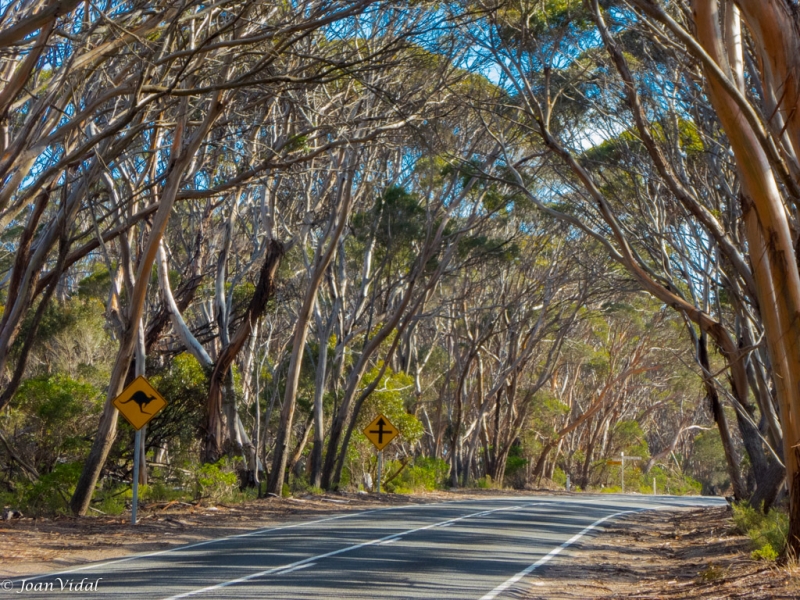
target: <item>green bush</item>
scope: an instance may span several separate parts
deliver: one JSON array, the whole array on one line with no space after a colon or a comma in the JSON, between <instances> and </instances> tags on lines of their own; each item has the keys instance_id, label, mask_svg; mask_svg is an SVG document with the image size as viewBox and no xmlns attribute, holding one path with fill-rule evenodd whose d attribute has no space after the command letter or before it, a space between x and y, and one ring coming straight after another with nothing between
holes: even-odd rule
<instances>
[{"instance_id":1,"label":"green bush","mask_svg":"<svg viewBox=\"0 0 800 600\"><path fill-rule=\"evenodd\" d=\"M12 501L9 497L3 498L6 502L10 500L17 506L30 515L52 515L68 513L69 507L69 501L82 470L82 461L57 464L50 473L43 475L33 483L21 482L17 487L15 496Z\"/></svg>"},{"instance_id":2,"label":"green bush","mask_svg":"<svg viewBox=\"0 0 800 600\"><path fill-rule=\"evenodd\" d=\"M752 551L751 555L754 559L758 560L775 561L779 556L778 552L774 549L770 543L766 543L762 548Z\"/></svg>"},{"instance_id":3,"label":"green bush","mask_svg":"<svg viewBox=\"0 0 800 600\"><path fill-rule=\"evenodd\" d=\"M196 497L199 499L208 499L214 501L219 501L231 497L236 490L237 480L237 475L224 458L216 463L211 463L205 464L199 467L196 472Z\"/></svg>"},{"instance_id":4,"label":"green bush","mask_svg":"<svg viewBox=\"0 0 800 600\"><path fill-rule=\"evenodd\" d=\"M15 438L15 444L37 468L40 473L48 473L62 465L81 459L92 441L85 433L91 430L102 407L103 397L99 390L93 386L61 374L53 374L33 378L23 381L12 402L17 431L23 432Z\"/></svg>"},{"instance_id":5,"label":"green bush","mask_svg":"<svg viewBox=\"0 0 800 600\"><path fill-rule=\"evenodd\" d=\"M733 520L740 532L749 536L755 548L752 554L753 558L761 560L774 560L783 552L787 541L789 525L788 515L778 510L772 510L765 514L761 510L751 507L747 502L733 505Z\"/></svg>"},{"instance_id":6,"label":"green bush","mask_svg":"<svg viewBox=\"0 0 800 600\"><path fill-rule=\"evenodd\" d=\"M487 474L487 475L476 480L476 487L480 489L489 489L493 488L493 482L491 476Z\"/></svg>"},{"instance_id":7,"label":"green bush","mask_svg":"<svg viewBox=\"0 0 800 600\"><path fill-rule=\"evenodd\" d=\"M703 485L689 475L664 468L660 466L655 466L646 474L642 474L639 481L639 491L643 494L652 494L652 479L656 478L657 493L662 494L666 493L676 495L696 495L702 493Z\"/></svg>"},{"instance_id":8,"label":"green bush","mask_svg":"<svg viewBox=\"0 0 800 600\"><path fill-rule=\"evenodd\" d=\"M553 472L552 481L557 484L564 487L566 486L567 475L560 467L556 467Z\"/></svg>"},{"instance_id":9,"label":"green bush","mask_svg":"<svg viewBox=\"0 0 800 600\"><path fill-rule=\"evenodd\" d=\"M522 489L526 482L526 475L528 459L523 456L523 450L521 445L514 445L511 448L506 461L506 465L504 473L504 482L508 485L516 489Z\"/></svg>"},{"instance_id":10,"label":"green bush","mask_svg":"<svg viewBox=\"0 0 800 600\"><path fill-rule=\"evenodd\" d=\"M401 469L399 475L385 485L386 491L393 493L410 493L424 491L431 491L445 488L446 479L449 469L447 462L441 459L426 457L417 457L412 463ZM398 461L389 461L384 467L384 478L393 474L402 467L402 463Z\"/></svg>"}]
</instances>

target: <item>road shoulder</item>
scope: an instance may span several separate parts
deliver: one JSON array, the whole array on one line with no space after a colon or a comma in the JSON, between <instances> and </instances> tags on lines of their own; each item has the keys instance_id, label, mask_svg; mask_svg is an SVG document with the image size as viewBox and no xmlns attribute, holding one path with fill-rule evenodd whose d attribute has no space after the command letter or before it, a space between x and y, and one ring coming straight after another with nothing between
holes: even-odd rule
<instances>
[{"instance_id":1,"label":"road shoulder","mask_svg":"<svg viewBox=\"0 0 800 600\"><path fill-rule=\"evenodd\" d=\"M527 580L526 600L568 600L588 598L617 599L628 598L678 600L700 598L794 599L800 597L800 569L796 566L788 568L750 559L750 540L736 531L727 507L664 511L648 511L626 516L605 526L602 532L583 540L574 548Z\"/></svg>"}]
</instances>

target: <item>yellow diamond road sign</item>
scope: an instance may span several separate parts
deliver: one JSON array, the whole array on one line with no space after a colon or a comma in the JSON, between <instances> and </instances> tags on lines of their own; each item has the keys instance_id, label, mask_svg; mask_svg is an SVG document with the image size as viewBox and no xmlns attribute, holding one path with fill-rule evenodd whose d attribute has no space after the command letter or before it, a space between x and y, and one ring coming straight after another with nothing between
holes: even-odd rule
<instances>
[{"instance_id":1,"label":"yellow diamond road sign","mask_svg":"<svg viewBox=\"0 0 800 600\"><path fill-rule=\"evenodd\" d=\"M143 376L139 376L127 387L123 391L118 397L113 400L113 404L132 426L136 430L141 429L159 412L168 404L164 399Z\"/></svg>"},{"instance_id":2,"label":"yellow diamond road sign","mask_svg":"<svg viewBox=\"0 0 800 600\"><path fill-rule=\"evenodd\" d=\"M386 446L400 433L389 421L386 417L380 415L362 431L378 450L382 450Z\"/></svg>"}]
</instances>

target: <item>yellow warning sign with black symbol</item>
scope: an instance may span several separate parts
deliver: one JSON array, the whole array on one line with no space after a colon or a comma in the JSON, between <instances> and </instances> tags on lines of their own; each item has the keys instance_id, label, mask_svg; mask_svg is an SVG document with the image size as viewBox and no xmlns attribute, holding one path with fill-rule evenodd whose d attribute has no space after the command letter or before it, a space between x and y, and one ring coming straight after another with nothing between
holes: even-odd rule
<instances>
[{"instance_id":1,"label":"yellow warning sign with black symbol","mask_svg":"<svg viewBox=\"0 0 800 600\"><path fill-rule=\"evenodd\" d=\"M124 389L122 393L113 400L113 404L131 425L136 430L141 429L157 414L167 405L166 401L143 376L139 376L128 386Z\"/></svg>"},{"instance_id":2,"label":"yellow warning sign with black symbol","mask_svg":"<svg viewBox=\"0 0 800 600\"><path fill-rule=\"evenodd\" d=\"M382 450L387 445L400 433L389 421L385 416L380 415L363 430L364 435L369 439L378 450Z\"/></svg>"}]
</instances>

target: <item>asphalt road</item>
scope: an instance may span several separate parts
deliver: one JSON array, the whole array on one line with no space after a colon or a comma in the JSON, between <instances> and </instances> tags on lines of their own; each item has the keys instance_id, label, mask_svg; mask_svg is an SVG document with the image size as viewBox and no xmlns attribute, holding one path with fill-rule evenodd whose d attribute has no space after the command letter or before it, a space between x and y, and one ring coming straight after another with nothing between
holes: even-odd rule
<instances>
[{"instance_id":1,"label":"asphalt road","mask_svg":"<svg viewBox=\"0 0 800 600\"><path fill-rule=\"evenodd\" d=\"M244 535L198 543L180 548L89 565L70 571L12 580L14 589L0 589L0 597L49 598L65 593L73 597L119 598L278 599L474 599L513 598L529 586L531 573L545 577L547 561L567 561L583 536L602 535L603 523L642 510L725 504L722 498L653 496L553 496L504 497L389 508L337 515L255 531ZM97 591L74 591L80 582L97 585Z\"/></svg>"}]
</instances>

